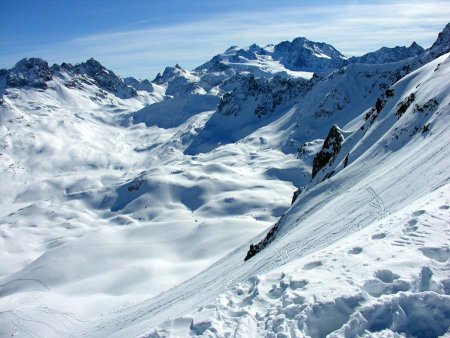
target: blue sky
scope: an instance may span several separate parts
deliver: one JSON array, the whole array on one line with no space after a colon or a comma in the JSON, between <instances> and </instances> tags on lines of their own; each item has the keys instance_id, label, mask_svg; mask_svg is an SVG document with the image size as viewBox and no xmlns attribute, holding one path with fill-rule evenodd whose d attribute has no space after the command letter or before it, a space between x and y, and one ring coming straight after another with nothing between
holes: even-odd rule
<instances>
[{"instance_id":1,"label":"blue sky","mask_svg":"<svg viewBox=\"0 0 450 338\"><path fill-rule=\"evenodd\" d=\"M185 68L191 69L232 45L247 46L254 42L262 45L288 40L301 36L317 41L329 42L346 55L358 55L385 46L408 45L415 41L427 48L450 19L450 2L441 0L419 1L412 0L376 1L355 1L247 0L208 0L131 0L127 1L105 0L0 0L0 68L10 67L21 58L34 56L43 58L51 63L80 62L93 57L122 76L131 75L151 79L167 65L178 63Z\"/></svg>"}]
</instances>

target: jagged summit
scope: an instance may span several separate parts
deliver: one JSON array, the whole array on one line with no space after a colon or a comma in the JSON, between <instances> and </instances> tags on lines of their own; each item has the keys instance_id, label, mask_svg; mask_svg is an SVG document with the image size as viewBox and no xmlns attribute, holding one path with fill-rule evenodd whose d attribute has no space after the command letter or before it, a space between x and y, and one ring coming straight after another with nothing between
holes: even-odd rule
<instances>
[{"instance_id":1,"label":"jagged summit","mask_svg":"<svg viewBox=\"0 0 450 338\"><path fill-rule=\"evenodd\" d=\"M154 80L152 82L156 83L157 84L161 84L168 81L169 79L174 77L178 75L181 75L186 72L182 67L177 64L174 66L167 66L164 70L162 74L158 73Z\"/></svg>"},{"instance_id":2,"label":"jagged summit","mask_svg":"<svg viewBox=\"0 0 450 338\"><path fill-rule=\"evenodd\" d=\"M55 77L59 77L64 78L66 75L74 81L66 81L70 86L74 86L75 82L79 81L80 76L91 78L98 87L111 93L121 98L129 98L137 95L135 88L125 84L121 78L112 71L103 66L100 62L93 58L89 58L87 61L74 65L69 63L55 64L49 67L47 62L39 58L25 58L20 61L12 68L8 70L4 70L0 73L0 77L5 77L4 84L4 88L12 87L19 88L26 86L43 89L47 89L50 81Z\"/></svg>"},{"instance_id":3,"label":"jagged summit","mask_svg":"<svg viewBox=\"0 0 450 338\"><path fill-rule=\"evenodd\" d=\"M290 69L297 70L315 71L316 72L329 71L340 67L345 64L346 57L330 44L312 41L304 37L298 37L291 42L285 41L274 46L274 56L277 58L281 58L281 63Z\"/></svg>"},{"instance_id":4,"label":"jagged summit","mask_svg":"<svg viewBox=\"0 0 450 338\"><path fill-rule=\"evenodd\" d=\"M439 34L437 39L430 48L430 50L436 55L434 56L438 56L450 50L450 24L449 22Z\"/></svg>"},{"instance_id":5,"label":"jagged summit","mask_svg":"<svg viewBox=\"0 0 450 338\"><path fill-rule=\"evenodd\" d=\"M413 41L409 48L412 49L410 48L417 49L423 49L423 47L419 45L416 41Z\"/></svg>"},{"instance_id":6,"label":"jagged summit","mask_svg":"<svg viewBox=\"0 0 450 338\"><path fill-rule=\"evenodd\" d=\"M149 80L145 79L144 80L138 79L134 77L127 77L123 79L123 82L127 85L132 87L138 90L146 91L150 93L154 91L154 88L152 84Z\"/></svg>"},{"instance_id":7,"label":"jagged summit","mask_svg":"<svg viewBox=\"0 0 450 338\"><path fill-rule=\"evenodd\" d=\"M295 38L292 42L285 41L275 45L271 44L263 47L257 44L253 44L246 48L241 48L237 46L232 46L223 53L215 56L208 62L196 68L196 71L208 71L223 70L217 65L221 63L238 71L248 71L259 77L270 77L277 72L284 72L290 76L301 76L299 71L308 72L321 72L333 70L342 66L347 58L329 44L311 41L303 37Z\"/></svg>"},{"instance_id":8,"label":"jagged summit","mask_svg":"<svg viewBox=\"0 0 450 338\"><path fill-rule=\"evenodd\" d=\"M46 89L48 84L46 82L52 80L52 74L47 62L39 58L24 58L15 64L15 65L12 69L3 71L3 74L6 75L6 87L19 87L28 86L37 88Z\"/></svg>"},{"instance_id":9,"label":"jagged summit","mask_svg":"<svg viewBox=\"0 0 450 338\"><path fill-rule=\"evenodd\" d=\"M93 57L89 58L86 62L84 62L85 65L89 65L90 67L99 68L105 68L102 64Z\"/></svg>"},{"instance_id":10,"label":"jagged summit","mask_svg":"<svg viewBox=\"0 0 450 338\"><path fill-rule=\"evenodd\" d=\"M112 93L121 98L133 97L137 95L136 90L132 87L126 85L120 77L116 75L113 71L109 70L105 67L98 61L93 58L90 58L85 62L75 65L72 70L73 74L80 75L86 75L94 79L98 86Z\"/></svg>"},{"instance_id":11,"label":"jagged summit","mask_svg":"<svg viewBox=\"0 0 450 338\"><path fill-rule=\"evenodd\" d=\"M421 55L424 51L423 47L414 42L408 47L404 46L398 46L391 48L387 47L383 47L378 50L374 52L371 52L359 57L353 57L349 59L350 63L378 64L397 62L408 58L415 57Z\"/></svg>"}]
</instances>

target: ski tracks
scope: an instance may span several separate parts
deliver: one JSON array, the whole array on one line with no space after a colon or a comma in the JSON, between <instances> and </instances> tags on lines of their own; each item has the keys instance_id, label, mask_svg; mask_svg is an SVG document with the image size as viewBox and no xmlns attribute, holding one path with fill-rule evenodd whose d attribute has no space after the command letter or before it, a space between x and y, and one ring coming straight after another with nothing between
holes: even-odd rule
<instances>
[{"instance_id":1,"label":"ski tracks","mask_svg":"<svg viewBox=\"0 0 450 338\"><path fill-rule=\"evenodd\" d=\"M387 213L385 205L381 197L376 192L373 188L369 186L369 187L366 188L366 191L371 195L370 206L374 209L377 214L378 218L378 220L380 220L386 217Z\"/></svg>"}]
</instances>

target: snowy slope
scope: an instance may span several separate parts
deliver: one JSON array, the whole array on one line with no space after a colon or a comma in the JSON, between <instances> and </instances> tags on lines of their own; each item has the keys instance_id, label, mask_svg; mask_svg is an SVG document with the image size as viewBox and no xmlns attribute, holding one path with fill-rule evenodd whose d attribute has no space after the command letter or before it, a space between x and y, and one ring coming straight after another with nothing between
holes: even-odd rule
<instances>
[{"instance_id":1,"label":"snowy slope","mask_svg":"<svg viewBox=\"0 0 450 338\"><path fill-rule=\"evenodd\" d=\"M268 227L288 208L294 186L290 177L283 177L284 172L292 173L300 164L299 160L276 149L269 150L268 157L258 155L258 146L250 146L244 149L236 145L210 153L206 156L190 157L183 155L183 139L205 123L212 112L204 111L176 120L176 128L168 125L173 122L166 118L164 128L132 123L130 113L157 106L164 97L164 87L154 84L153 92L137 91L138 96L122 99L98 87L92 78L71 77L68 73L45 82L47 89L28 87L6 89L0 113L1 122L0 259L0 323L0 337L7 332L36 332L42 335L59 335L72 325L57 318L68 326L61 330L50 317L42 318L42 324L34 328L22 323L26 316L66 316L75 325L80 320L94 319L100 314L153 296L193 276L245 241ZM186 96L190 101L196 95Z\"/></svg>"},{"instance_id":2,"label":"snowy slope","mask_svg":"<svg viewBox=\"0 0 450 338\"><path fill-rule=\"evenodd\" d=\"M414 58L390 63L386 53L377 64L350 64L331 46L297 39L298 51L271 47L230 48L223 59L213 58L207 67L188 72L179 66L169 67L151 83L130 78L123 80L93 60L79 65L48 66L43 60L24 61L16 70L0 72L3 99L0 109L0 196L0 335L117 337L196 336L311 336L368 334L390 335L394 332L420 336L428 329L432 337L445 333L448 326L448 211L449 201L448 146L450 121L449 54L432 59L448 50L448 26L430 50ZM276 51L294 55L287 65L312 57L331 73L305 80L303 75L286 71L288 55L275 61ZM250 244L259 245L253 256L245 262ZM395 306L397 315L389 318L389 309ZM299 188L295 202L289 209L294 191ZM261 68L252 67L253 54ZM427 326L413 325L416 317Z\"/></svg>"},{"instance_id":3,"label":"snowy slope","mask_svg":"<svg viewBox=\"0 0 450 338\"><path fill-rule=\"evenodd\" d=\"M291 337L353 337L358 336L387 337L404 335L418 337L436 337L449 332L450 320L448 315L450 308L448 262L450 255L448 244L450 237L447 221L449 217L449 184L403 209L357 232L349 232L345 239L340 240L303 258L291 261L290 252L279 248L277 260L280 266L268 273L254 275L230 287L213 302L201 307L196 311L166 322L157 329L151 331L147 337L226 336L243 337L284 336Z\"/></svg>"},{"instance_id":4,"label":"snowy slope","mask_svg":"<svg viewBox=\"0 0 450 338\"><path fill-rule=\"evenodd\" d=\"M427 331L432 336L445 333L448 328L448 245L449 239L448 226L449 176L448 172L449 106L450 100L448 84L443 86L442 80L448 78L450 71L449 53L407 76L393 86L394 96L383 108L367 130L356 129L349 132L344 145L353 155L347 167L321 183L313 185L303 193L281 219L275 238L266 248L245 263L244 258L249 245L240 247L194 278L157 297L113 315L87 331L90 336L151 336L151 328L173 318L159 329L159 334L219 335L228 332L259 336L289 329L292 322L298 325L292 329L317 337L338 330L353 330L357 332L389 330L417 335ZM399 108L413 90L417 99L400 118L396 115ZM383 308L390 308L397 303L399 314L395 318L382 316ZM424 113L415 107L423 108L430 99L436 99L437 104ZM337 318L330 322L320 318L334 314ZM419 314L421 324L408 326ZM322 279L333 281L333 293ZM435 311L432 321L424 312ZM185 314L200 306L200 313ZM429 131L417 130L430 123ZM233 288L218 298L217 303L212 301L229 288ZM389 255L383 253L389 246Z\"/></svg>"}]
</instances>

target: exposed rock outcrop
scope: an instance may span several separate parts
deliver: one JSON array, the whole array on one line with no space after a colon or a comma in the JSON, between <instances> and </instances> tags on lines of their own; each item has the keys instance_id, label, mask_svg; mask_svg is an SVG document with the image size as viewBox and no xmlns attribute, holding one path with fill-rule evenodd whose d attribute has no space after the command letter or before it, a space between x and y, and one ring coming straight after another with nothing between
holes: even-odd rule
<instances>
[{"instance_id":1,"label":"exposed rock outcrop","mask_svg":"<svg viewBox=\"0 0 450 338\"><path fill-rule=\"evenodd\" d=\"M312 175L312 179L316 176L319 171L332 162L340 151L344 138L342 134L339 130L337 126L333 125L330 130L325 140L322 148L318 154L314 158L313 162Z\"/></svg>"}]
</instances>

